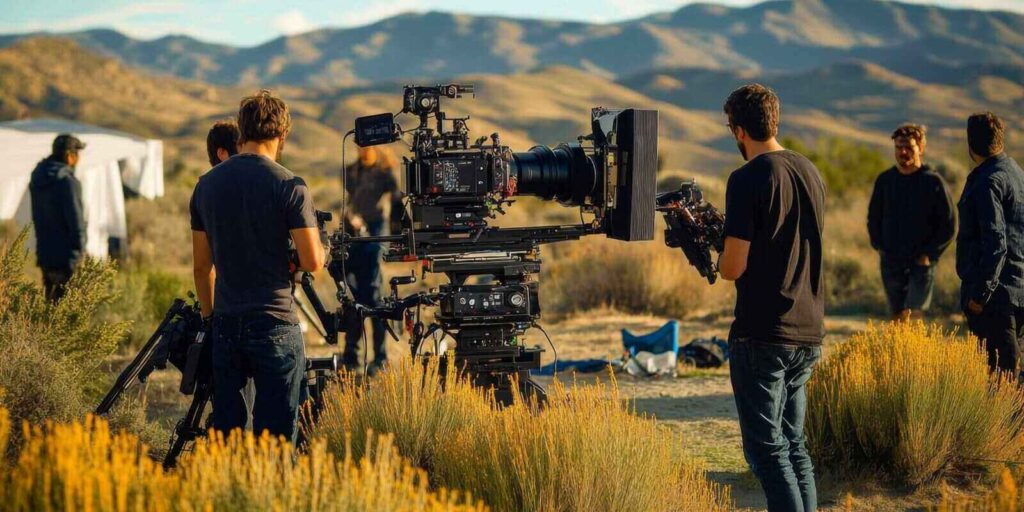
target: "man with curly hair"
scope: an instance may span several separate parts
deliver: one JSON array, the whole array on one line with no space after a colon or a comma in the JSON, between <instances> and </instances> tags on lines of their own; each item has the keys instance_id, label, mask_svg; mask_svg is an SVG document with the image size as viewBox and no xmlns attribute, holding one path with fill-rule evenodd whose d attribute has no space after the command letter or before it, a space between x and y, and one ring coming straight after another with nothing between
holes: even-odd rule
<instances>
[{"instance_id":1,"label":"man with curly hair","mask_svg":"<svg viewBox=\"0 0 1024 512\"><path fill-rule=\"evenodd\" d=\"M955 210L946 184L942 177L923 161L926 144L926 129L923 125L906 124L897 128L892 135L895 148L896 165L880 174L875 182L868 213L868 229L872 246L879 253L882 279L893 319L904 321L922 316L930 305L935 275L935 267L940 257L952 242L956 228Z\"/></svg>"}]
</instances>

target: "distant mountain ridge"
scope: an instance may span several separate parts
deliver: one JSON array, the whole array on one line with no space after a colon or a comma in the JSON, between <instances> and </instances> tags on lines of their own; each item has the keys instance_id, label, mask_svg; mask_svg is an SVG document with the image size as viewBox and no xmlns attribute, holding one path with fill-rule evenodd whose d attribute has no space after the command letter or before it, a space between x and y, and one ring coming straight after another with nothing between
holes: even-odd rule
<instances>
[{"instance_id":1,"label":"distant mountain ridge","mask_svg":"<svg viewBox=\"0 0 1024 512\"><path fill-rule=\"evenodd\" d=\"M660 68L695 68L773 72L802 71L853 59L867 61L891 68L934 63L1024 67L1024 15L873 0L773 0L741 9L709 4L691 4L671 12L608 25L431 12L399 15L362 27L319 30L273 40L255 47L243 48L202 42L185 36L170 36L150 41L135 40L113 30L92 30L65 35L85 46L147 70L223 85L269 84L327 88L344 87L403 80L440 80L471 73L506 74L533 70L553 65L567 65L609 78L620 78ZM6 46L26 35L0 35L0 46Z\"/></svg>"}]
</instances>

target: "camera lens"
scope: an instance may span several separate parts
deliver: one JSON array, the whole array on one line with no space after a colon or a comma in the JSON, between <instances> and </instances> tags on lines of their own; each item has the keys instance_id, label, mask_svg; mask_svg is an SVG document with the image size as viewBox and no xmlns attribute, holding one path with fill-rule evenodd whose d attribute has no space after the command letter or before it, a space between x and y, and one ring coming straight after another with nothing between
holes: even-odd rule
<instances>
[{"instance_id":1,"label":"camera lens","mask_svg":"<svg viewBox=\"0 0 1024 512\"><path fill-rule=\"evenodd\" d=\"M517 187L520 194L534 195L547 200L555 199L564 204L571 205L584 205L593 194L598 180L597 166L578 143L568 144L563 143L553 148L545 146L535 146L527 152L514 153L513 158L513 173L518 177Z\"/></svg>"}]
</instances>

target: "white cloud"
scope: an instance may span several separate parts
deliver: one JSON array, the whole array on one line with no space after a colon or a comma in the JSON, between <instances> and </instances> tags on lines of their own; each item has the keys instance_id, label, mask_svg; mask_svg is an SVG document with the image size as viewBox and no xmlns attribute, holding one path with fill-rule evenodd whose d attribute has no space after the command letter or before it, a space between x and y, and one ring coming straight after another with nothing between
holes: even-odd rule
<instances>
[{"instance_id":1,"label":"white cloud","mask_svg":"<svg viewBox=\"0 0 1024 512\"><path fill-rule=\"evenodd\" d=\"M314 29L317 26L311 21L299 10L290 10L276 17L273 22L273 27L284 35L293 35L309 31Z\"/></svg>"},{"instance_id":2,"label":"white cloud","mask_svg":"<svg viewBox=\"0 0 1024 512\"><path fill-rule=\"evenodd\" d=\"M426 4L421 0L391 0L393 1L376 2L371 5L365 5L370 2L363 2L364 7L347 10L339 19L333 21L342 26L348 27L365 25L399 14L412 11L421 11Z\"/></svg>"}]
</instances>

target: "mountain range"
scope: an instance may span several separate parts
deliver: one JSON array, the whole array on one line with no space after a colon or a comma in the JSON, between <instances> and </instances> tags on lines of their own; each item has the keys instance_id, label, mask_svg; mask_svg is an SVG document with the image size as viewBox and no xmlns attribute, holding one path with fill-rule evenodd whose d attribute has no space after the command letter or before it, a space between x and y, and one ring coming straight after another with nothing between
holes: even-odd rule
<instances>
[{"instance_id":1,"label":"mountain range","mask_svg":"<svg viewBox=\"0 0 1024 512\"><path fill-rule=\"evenodd\" d=\"M709 4L691 4L671 12L613 24L566 22L432 12L400 15L356 28L329 28L275 39L247 49L210 43L183 36L170 36L148 41L133 39L112 30L90 30L65 35L85 46L155 72L223 85L286 85L314 87L342 87L398 80L450 78L470 73L504 74L529 71L553 65L566 65L615 79L657 68L687 68L800 71L851 59L867 60L890 68L913 68L922 63L1024 65L1024 16L1006 12L959 10L881 0L772 0L741 9ZM0 36L1 47L27 35Z\"/></svg>"},{"instance_id":2,"label":"mountain range","mask_svg":"<svg viewBox=\"0 0 1024 512\"><path fill-rule=\"evenodd\" d=\"M440 13L404 14L358 28L323 29L243 48L208 43L177 35L144 42L110 30L91 30L52 37L44 34L0 35L0 119L34 116L66 117L170 140L168 156L201 165L205 130L214 119L231 115L240 96L259 86L274 86L292 105L297 125L287 153L300 164L315 168L337 168L340 138L356 116L399 109L401 85L416 80L435 83L451 80L475 82L478 97L452 104L452 114L472 114L470 128L480 135L496 131L515 149L570 140L587 130L590 106L657 108L661 114L660 148L669 167L717 175L738 163L734 142L722 122L721 103L731 89L753 80L777 89L784 103L783 133L810 140L839 136L883 148L894 125L906 121L927 122L936 152L962 157L964 118L972 112L991 109L1001 114L1011 127L1011 148L1024 149L1024 104L1024 16L1009 13L949 9L876 0L773 0L742 9L696 3L672 12L608 25Z\"/></svg>"}]
</instances>

